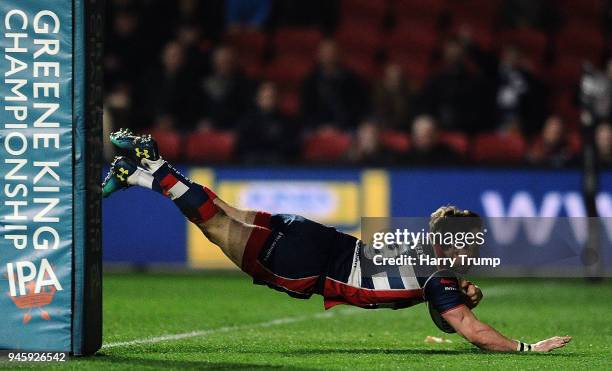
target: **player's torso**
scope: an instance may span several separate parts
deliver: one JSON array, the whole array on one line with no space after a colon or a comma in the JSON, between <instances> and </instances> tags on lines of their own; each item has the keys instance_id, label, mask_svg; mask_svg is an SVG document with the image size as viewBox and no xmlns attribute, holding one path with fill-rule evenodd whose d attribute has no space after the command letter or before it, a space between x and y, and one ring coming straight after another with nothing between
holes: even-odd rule
<instances>
[{"instance_id":1,"label":"player's torso","mask_svg":"<svg viewBox=\"0 0 612 371\"><path fill-rule=\"evenodd\" d=\"M355 239L351 260L342 264L346 267L341 274L329 274L325 282L324 292L326 309L338 304L349 304L367 308L376 308L387 307L399 309L411 306L424 301L422 289L428 279L435 271L435 267L412 264L418 256L423 254L422 247L415 249L399 246L386 247L382 249L375 249Z\"/></svg>"}]
</instances>

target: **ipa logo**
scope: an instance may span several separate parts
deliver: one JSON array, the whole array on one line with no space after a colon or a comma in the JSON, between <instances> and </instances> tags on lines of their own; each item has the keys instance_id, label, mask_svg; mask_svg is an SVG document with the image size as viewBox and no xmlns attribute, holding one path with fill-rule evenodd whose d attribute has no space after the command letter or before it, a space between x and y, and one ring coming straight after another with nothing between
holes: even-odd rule
<instances>
[{"instance_id":1,"label":"ipa logo","mask_svg":"<svg viewBox=\"0 0 612 371\"><path fill-rule=\"evenodd\" d=\"M47 259L42 259L38 269L32 262L26 261L7 264L7 275L9 282L10 291L6 293L11 299L17 308L24 310L23 323L27 325L33 317L32 312L38 313L43 320L51 320L49 313L43 308L52 302L56 292L63 290Z\"/></svg>"}]
</instances>

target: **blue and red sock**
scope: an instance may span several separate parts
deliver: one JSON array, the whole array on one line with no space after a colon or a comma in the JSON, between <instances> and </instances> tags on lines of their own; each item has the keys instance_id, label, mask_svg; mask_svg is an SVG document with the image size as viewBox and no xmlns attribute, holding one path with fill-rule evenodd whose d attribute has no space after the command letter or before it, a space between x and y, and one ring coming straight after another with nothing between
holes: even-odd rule
<instances>
[{"instance_id":1,"label":"blue and red sock","mask_svg":"<svg viewBox=\"0 0 612 371\"><path fill-rule=\"evenodd\" d=\"M199 224L208 220L214 216L219 210L213 201L216 196L213 192L183 176L182 174L167 163L165 163L154 172L153 176L158 183L163 194L173 200L174 202L186 217L195 224Z\"/></svg>"}]
</instances>

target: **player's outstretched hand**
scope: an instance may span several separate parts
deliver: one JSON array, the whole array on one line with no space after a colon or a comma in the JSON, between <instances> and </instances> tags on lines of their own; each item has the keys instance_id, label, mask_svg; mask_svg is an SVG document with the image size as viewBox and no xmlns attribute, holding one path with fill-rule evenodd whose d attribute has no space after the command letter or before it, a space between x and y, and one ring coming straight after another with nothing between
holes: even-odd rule
<instances>
[{"instance_id":1,"label":"player's outstretched hand","mask_svg":"<svg viewBox=\"0 0 612 371\"><path fill-rule=\"evenodd\" d=\"M558 348L564 347L568 343L571 341L572 337L570 336L556 336L551 338L543 340L538 342L533 345L532 351L539 352L548 352Z\"/></svg>"}]
</instances>

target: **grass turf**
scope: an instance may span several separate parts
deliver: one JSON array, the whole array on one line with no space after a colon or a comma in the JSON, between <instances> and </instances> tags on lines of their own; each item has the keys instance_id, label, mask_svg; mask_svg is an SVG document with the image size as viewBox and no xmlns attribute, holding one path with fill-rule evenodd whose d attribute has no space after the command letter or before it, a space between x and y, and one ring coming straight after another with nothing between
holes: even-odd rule
<instances>
[{"instance_id":1,"label":"grass turf","mask_svg":"<svg viewBox=\"0 0 612 371\"><path fill-rule=\"evenodd\" d=\"M237 273L210 273L206 274L106 274L104 285L104 341L108 346L93 357L73 359L60 367L72 369L140 370L145 369L231 369L235 368L334 369L527 369L541 368L573 370L580 369L612 369L612 330L610 324L612 282L590 284L580 280L488 280L479 282L486 297L476 311L477 316L509 336L531 342L552 336L570 334L575 338L566 348L547 354L499 354L480 351L456 335L444 335L432 324L424 305L396 311L386 309L364 310L343 306L324 312L320 296L315 296L310 300L297 300L261 286L253 286L245 276ZM120 342L205 330L195 337L132 345L116 345ZM443 336L453 341L449 344L430 344L423 342L427 335ZM46 365L54 369L59 365Z\"/></svg>"}]
</instances>

